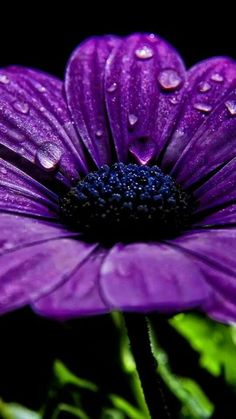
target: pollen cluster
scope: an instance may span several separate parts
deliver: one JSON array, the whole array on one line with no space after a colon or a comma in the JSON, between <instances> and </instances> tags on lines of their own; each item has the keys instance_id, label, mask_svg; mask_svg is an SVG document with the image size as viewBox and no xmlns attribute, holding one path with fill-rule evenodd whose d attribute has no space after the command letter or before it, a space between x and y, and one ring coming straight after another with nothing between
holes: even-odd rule
<instances>
[{"instance_id":1,"label":"pollen cluster","mask_svg":"<svg viewBox=\"0 0 236 419\"><path fill-rule=\"evenodd\" d=\"M98 171L90 173L69 190L67 194L60 199L60 210L62 219L74 229L100 240L128 240L126 241L166 238L174 236L189 225L193 208L193 198L178 185L171 176L164 174L158 166L142 166L131 164L117 163L111 166L103 165Z\"/></svg>"}]
</instances>

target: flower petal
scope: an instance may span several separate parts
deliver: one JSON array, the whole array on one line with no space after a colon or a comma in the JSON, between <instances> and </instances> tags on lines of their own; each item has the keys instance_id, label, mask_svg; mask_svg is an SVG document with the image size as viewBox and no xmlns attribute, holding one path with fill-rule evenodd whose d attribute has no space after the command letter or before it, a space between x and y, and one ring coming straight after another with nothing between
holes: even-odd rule
<instances>
[{"instance_id":1,"label":"flower petal","mask_svg":"<svg viewBox=\"0 0 236 419\"><path fill-rule=\"evenodd\" d=\"M58 209L57 196L52 192L47 189L47 188L13 165L0 158L0 211L18 213L34 216L58 219Z\"/></svg>"},{"instance_id":2,"label":"flower petal","mask_svg":"<svg viewBox=\"0 0 236 419\"><path fill-rule=\"evenodd\" d=\"M108 57L112 50L120 41L114 37L108 36L106 37L92 38L86 41L75 50L70 59L67 68L65 82L65 86L68 103L70 111L78 131L90 154L97 166L100 166L105 163L110 163L112 158L112 151L109 126L108 126L105 106L104 85L103 86L105 64Z\"/></svg>"},{"instance_id":3,"label":"flower petal","mask_svg":"<svg viewBox=\"0 0 236 419\"><path fill-rule=\"evenodd\" d=\"M211 227L209 226L218 227L223 227L228 225L235 226L236 224L236 204L231 204L225 207L226 208L219 209L213 212L198 220L199 221L195 223L196 226L205 227Z\"/></svg>"},{"instance_id":4,"label":"flower petal","mask_svg":"<svg viewBox=\"0 0 236 419\"><path fill-rule=\"evenodd\" d=\"M187 250L196 254L202 255L204 261L210 260L214 265L221 266L222 270L233 272L236 276L236 228L226 229L222 228L220 229L215 229L199 230L188 232L181 236L171 241L171 243L176 244ZM236 279L235 281L235 291L236 289Z\"/></svg>"},{"instance_id":5,"label":"flower petal","mask_svg":"<svg viewBox=\"0 0 236 419\"><path fill-rule=\"evenodd\" d=\"M217 302L219 312L219 301L223 299L225 303L222 306L222 313L224 312L224 308L228 305L232 308L234 305L234 320L236 320L236 228L224 229L222 226L222 229L209 229L190 232L172 241L171 244L176 246L186 252L186 254L195 259L195 263L197 264L205 279L214 292L212 297L202 305L202 309L208 308L209 312L212 310L212 316L214 304Z\"/></svg>"},{"instance_id":6,"label":"flower petal","mask_svg":"<svg viewBox=\"0 0 236 419\"><path fill-rule=\"evenodd\" d=\"M207 315L215 320L225 323L234 323L235 325L236 317L236 308L235 304L231 303L226 299L219 294L216 293L212 298L212 299L207 302L208 303L204 305L204 310L207 314Z\"/></svg>"},{"instance_id":7,"label":"flower petal","mask_svg":"<svg viewBox=\"0 0 236 419\"><path fill-rule=\"evenodd\" d=\"M178 122L170 139L163 158L162 167L166 169L171 169L181 157L184 150L193 137L198 134L198 130L207 123L207 121L212 112L217 106L226 96L230 88L235 84L236 72L236 63L228 58L220 57L216 57L199 63L187 72L187 82L181 106L181 111Z\"/></svg>"},{"instance_id":8,"label":"flower petal","mask_svg":"<svg viewBox=\"0 0 236 419\"><path fill-rule=\"evenodd\" d=\"M202 185L193 192L198 201L198 207L195 213L198 221L194 224L200 226L227 224L231 224L236 223L236 158L234 158Z\"/></svg>"},{"instance_id":9,"label":"flower petal","mask_svg":"<svg viewBox=\"0 0 236 419\"><path fill-rule=\"evenodd\" d=\"M63 84L58 80L41 72L15 67L0 70L0 133L1 155L7 151L9 155L20 155L23 159L32 163L36 163L39 169L43 172L52 172L61 181L67 184L70 183L71 178L78 178L80 172L86 172L87 168L84 158L83 151L70 118L66 103L63 97ZM37 166L31 165L33 170ZM20 168L22 163L18 161Z\"/></svg>"},{"instance_id":10,"label":"flower petal","mask_svg":"<svg viewBox=\"0 0 236 419\"><path fill-rule=\"evenodd\" d=\"M185 70L181 60L174 49L165 42L153 35L146 35L136 34L124 39L113 52L107 60L105 72L105 91L107 108L117 155L119 160L126 161L129 151L139 163L145 164L160 154L168 136L173 128L179 108L178 103L181 98L181 93L185 77Z\"/></svg>"},{"instance_id":11,"label":"flower petal","mask_svg":"<svg viewBox=\"0 0 236 419\"><path fill-rule=\"evenodd\" d=\"M104 262L101 272L100 284L102 295L108 306L113 309L132 311L146 311L159 310L165 312L173 312L194 307L198 307L209 295L210 289L203 279L201 272L196 264L190 257L168 245L162 244L149 244L139 243L127 245L117 244L110 252Z\"/></svg>"},{"instance_id":12,"label":"flower petal","mask_svg":"<svg viewBox=\"0 0 236 419\"><path fill-rule=\"evenodd\" d=\"M44 222L23 217L6 214L0 214L1 235L0 248L0 313L4 313L30 303L35 299L51 291L66 279L81 262L92 252L94 245L89 245L74 239L75 234L67 231L61 227Z\"/></svg>"},{"instance_id":13,"label":"flower petal","mask_svg":"<svg viewBox=\"0 0 236 419\"><path fill-rule=\"evenodd\" d=\"M66 319L86 315L91 315L104 313L109 310L105 304L100 294L99 285L99 279L101 266L104 258L104 252L100 249L96 249L74 272L71 276L68 281L66 281L53 292L34 302L33 307L36 312L42 315L52 318Z\"/></svg>"},{"instance_id":14,"label":"flower petal","mask_svg":"<svg viewBox=\"0 0 236 419\"><path fill-rule=\"evenodd\" d=\"M62 237L69 237L77 236L80 234L69 231L61 225L43 220L34 219L20 215L6 213L0 212L0 228L1 232L0 245L0 255L14 251L25 247L52 239L56 239Z\"/></svg>"},{"instance_id":15,"label":"flower petal","mask_svg":"<svg viewBox=\"0 0 236 419\"><path fill-rule=\"evenodd\" d=\"M234 158L220 170L215 174L194 192L195 196L199 202L199 210L196 212L201 212L204 210L208 210L221 207L225 207L230 203L236 200L236 158Z\"/></svg>"},{"instance_id":16,"label":"flower petal","mask_svg":"<svg viewBox=\"0 0 236 419\"><path fill-rule=\"evenodd\" d=\"M235 86L236 72L228 85L228 90L212 110L206 121L202 124L188 143L170 173L175 177L178 182L186 188L191 186L192 189L201 182L202 184L214 171L218 170L236 156L236 138L235 134L236 128L236 90ZM214 83L224 83L218 81ZM226 70L225 74L229 74ZM196 112L200 112L196 108Z\"/></svg>"}]
</instances>

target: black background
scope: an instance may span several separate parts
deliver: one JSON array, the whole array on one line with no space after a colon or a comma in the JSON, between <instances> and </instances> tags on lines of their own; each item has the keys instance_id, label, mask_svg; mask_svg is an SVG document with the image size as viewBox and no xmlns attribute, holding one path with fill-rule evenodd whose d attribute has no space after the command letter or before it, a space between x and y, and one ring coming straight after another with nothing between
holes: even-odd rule
<instances>
[{"instance_id":1,"label":"black background","mask_svg":"<svg viewBox=\"0 0 236 419\"><path fill-rule=\"evenodd\" d=\"M17 7L13 4L9 4L6 11L1 4L0 17L0 66L18 64L38 68L63 78L64 70L69 55L79 42L89 36L110 33L123 35L137 31L157 33L165 38L177 48L183 57L188 67L198 61L213 55L228 55L236 59L236 25L234 21L234 13L227 4L205 4L189 2L189 6L174 5L168 1L165 7L160 7L160 2L152 3L144 0L144 4L131 4L123 6L119 1L106 4L96 3L96 7L87 1L87 6L76 1L50 5L53 9L49 10L49 4L34 3L29 6L24 3ZM61 358L81 376L95 380L109 390L118 391L123 384L117 368L112 371L109 364L109 354L118 359L117 339L112 334L112 324L108 317L80 320L64 326L38 318L27 309L4 316L0 319L0 397L10 401L17 401L37 409L45 397L51 372L52 360L57 356ZM107 348L106 353L98 348ZM182 361L186 364L186 359Z\"/></svg>"},{"instance_id":2,"label":"black background","mask_svg":"<svg viewBox=\"0 0 236 419\"><path fill-rule=\"evenodd\" d=\"M200 60L215 55L227 55L236 58L236 32L235 13L226 2L189 2L185 5L183 1L173 2L147 1L132 3L127 1L124 6L120 1L106 3L86 1L70 1L64 2L48 2L46 6L41 2L33 2L29 5L23 2L16 6L12 1L6 8L2 1L0 11L0 65L19 64L39 68L63 77L64 69L69 55L79 42L89 36L110 33L124 35L137 31L157 33L166 39L176 47L184 58L188 67Z\"/></svg>"}]
</instances>

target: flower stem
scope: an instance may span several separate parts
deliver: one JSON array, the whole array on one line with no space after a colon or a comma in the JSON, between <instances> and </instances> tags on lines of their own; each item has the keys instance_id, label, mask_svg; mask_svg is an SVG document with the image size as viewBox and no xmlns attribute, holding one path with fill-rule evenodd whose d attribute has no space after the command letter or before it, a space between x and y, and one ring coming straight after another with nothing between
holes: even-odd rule
<instances>
[{"instance_id":1,"label":"flower stem","mask_svg":"<svg viewBox=\"0 0 236 419\"><path fill-rule=\"evenodd\" d=\"M157 362L152 353L149 335L147 320L145 316L141 314L131 313L125 313L124 317L131 348L135 361L137 370L140 380L147 406L149 410L150 416L153 419L171 419L173 415L171 415L165 399L162 382L157 372Z\"/></svg>"}]
</instances>

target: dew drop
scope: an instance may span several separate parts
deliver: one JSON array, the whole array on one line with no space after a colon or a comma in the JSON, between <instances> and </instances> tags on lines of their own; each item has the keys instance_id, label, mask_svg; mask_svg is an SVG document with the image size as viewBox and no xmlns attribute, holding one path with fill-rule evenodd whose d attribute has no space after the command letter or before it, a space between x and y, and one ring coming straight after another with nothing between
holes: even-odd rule
<instances>
[{"instance_id":1,"label":"dew drop","mask_svg":"<svg viewBox=\"0 0 236 419\"><path fill-rule=\"evenodd\" d=\"M158 76L158 81L162 89L163 88L165 90L174 90L181 84L182 80L182 79L175 69L165 69L161 71L160 72Z\"/></svg>"},{"instance_id":2,"label":"dew drop","mask_svg":"<svg viewBox=\"0 0 236 419\"><path fill-rule=\"evenodd\" d=\"M44 93L46 92L46 89L42 84L38 83L36 85L36 89L39 91L37 92Z\"/></svg>"},{"instance_id":3,"label":"dew drop","mask_svg":"<svg viewBox=\"0 0 236 419\"><path fill-rule=\"evenodd\" d=\"M219 73L216 73L211 76L211 80L215 81L216 82L221 82L219 83L223 82L224 79L223 78Z\"/></svg>"},{"instance_id":4,"label":"dew drop","mask_svg":"<svg viewBox=\"0 0 236 419\"><path fill-rule=\"evenodd\" d=\"M4 251L8 251L12 249L14 247L14 243L10 241L6 241L3 245L2 248L3 246Z\"/></svg>"},{"instance_id":5,"label":"dew drop","mask_svg":"<svg viewBox=\"0 0 236 419\"><path fill-rule=\"evenodd\" d=\"M116 82L112 83L107 89L108 92L110 93L114 92L117 88L118 86Z\"/></svg>"},{"instance_id":6,"label":"dew drop","mask_svg":"<svg viewBox=\"0 0 236 419\"><path fill-rule=\"evenodd\" d=\"M28 103L24 102L21 102L17 101L13 103L13 105L14 109L23 114L28 114L29 110L29 107Z\"/></svg>"},{"instance_id":7,"label":"dew drop","mask_svg":"<svg viewBox=\"0 0 236 419\"><path fill-rule=\"evenodd\" d=\"M144 137L140 137L142 138L135 139L131 144L129 148L130 153L134 156L139 163L143 165L147 164L153 157L156 149L156 145L154 141L151 139Z\"/></svg>"},{"instance_id":8,"label":"dew drop","mask_svg":"<svg viewBox=\"0 0 236 419\"><path fill-rule=\"evenodd\" d=\"M103 130L102 129L98 129L96 132L96 137L101 138L103 135Z\"/></svg>"},{"instance_id":9,"label":"dew drop","mask_svg":"<svg viewBox=\"0 0 236 419\"><path fill-rule=\"evenodd\" d=\"M229 100L225 102L225 105L230 114L230 115L235 116L236 114L236 101L232 100Z\"/></svg>"},{"instance_id":10,"label":"dew drop","mask_svg":"<svg viewBox=\"0 0 236 419\"><path fill-rule=\"evenodd\" d=\"M24 146L22 146L18 148L18 152L22 157L24 155L26 150L25 150Z\"/></svg>"},{"instance_id":11,"label":"dew drop","mask_svg":"<svg viewBox=\"0 0 236 419\"><path fill-rule=\"evenodd\" d=\"M138 59L145 60L149 59L153 57L154 53L153 49L145 45L135 50L135 55Z\"/></svg>"},{"instance_id":12,"label":"dew drop","mask_svg":"<svg viewBox=\"0 0 236 419\"><path fill-rule=\"evenodd\" d=\"M208 113L212 110L212 106L204 103L196 103L193 105L195 109L200 111L204 113Z\"/></svg>"},{"instance_id":13,"label":"dew drop","mask_svg":"<svg viewBox=\"0 0 236 419\"><path fill-rule=\"evenodd\" d=\"M36 156L36 160L40 167L44 169L46 171L51 171L55 170L59 163L61 159L62 155L61 151L58 147L58 146L53 143L49 142L46 142L41 145L37 151Z\"/></svg>"},{"instance_id":14,"label":"dew drop","mask_svg":"<svg viewBox=\"0 0 236 419\"><path fill-rule=\"evenodd\" d=\"M179 103L179 99L178 98L174 96L175 97L173 97L169 99L170 103L173 103L171 104L175 105Z\"/></svg>"},{"instance_id":15,"label":"dew drop","mask_svg":"<svg viewBox=\"0 0 236 419\"><path fill-rule=\"evenodd\" d=\"M7 171L5 167L0 167L0 171L3 175L7 174Z\"/></svg>"},{"instance_id":16,"label":"dew drop","mask_svg":"<svg viewBox=\"0 0 236 419\"><path fill-rule=\"evenodd\" d=\"M137 116L133 114L129 114L128 117L128 121L130 126L132 127L137 123L138 119L138 118Z\"/></svg>"},{"instance_id":17,"label":"dew drop","mask_svg":"<svg viewBox=\"0 0 236 419\"><path fill-rule=\"evenodd\" d=\"M10 80L9 79L6 75L2 74L0 74L0 83L5 84L9 84Z\"/></svg>"},{"instance_id":18,"label":"dew drop","mask_svg":"<svg viewBox=\"0 0 236 419\"><path fill-rule=\"evenodd\" d=\"M211 89L211 85L206 81L203 81L199 83L198 88L199 92L204 93L210 90Z\"/></svg>"},{"instance_id":19,"label":"dew drop","mask_svg":"<svg viewBox=\"0 0 236 419\"><path fill-rule=\"evenodd\" d=\"M149 42L150 41L154 43L156 43L158 40L158 38L155 34L151 33L148 35Z\"/></svg>"}]
</instances>

